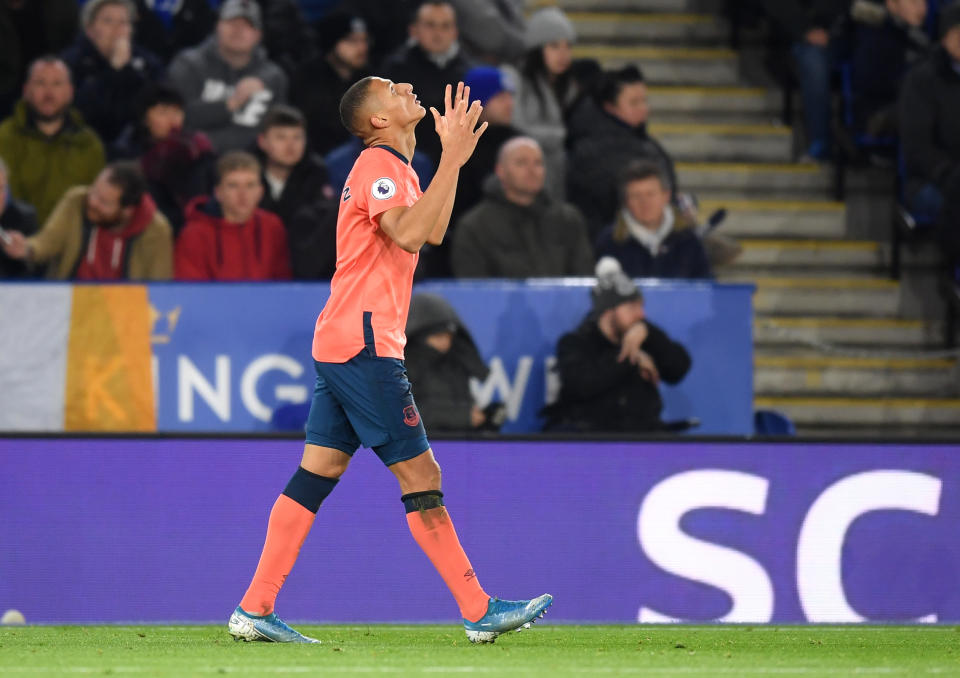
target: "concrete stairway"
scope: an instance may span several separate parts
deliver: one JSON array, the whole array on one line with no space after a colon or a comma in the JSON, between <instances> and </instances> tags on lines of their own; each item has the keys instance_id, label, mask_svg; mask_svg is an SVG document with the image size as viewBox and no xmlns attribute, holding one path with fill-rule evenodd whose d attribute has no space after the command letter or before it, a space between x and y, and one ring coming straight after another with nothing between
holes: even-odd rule
<instances>
[{"instance_id":1,"label":"concrete stairway","mask_svg":"<svg viewBox=\"0 0 960 678\"><path fill-rule=\"evenodd\" d=\"M681 189L698 195L704 215L722 207L729 212L721 232L742 242L743 255L717 275L720 280L755 282L755 406L779 410L793 418L802 434L839 436L848 435L960 435L960 371L956 360L936 354L942 337L939 325L923 317L916 290L883 277L889 254L880 229L857 228L845 204L831 201L832 168L794 163L794 132L778 123L781 99L777 89L745 79L743 57L727 46L728 28L718 12L719 0L561 0L554 2L568 12L579 33L575 55L596 58L607 67L636 62L647 77L651 110L649 130L675 158ZM929 254L907 254L905 266L921 268L933 262ZM878 233L874 240L863 237L864 232Z\"/></svg>"}]
</instances>

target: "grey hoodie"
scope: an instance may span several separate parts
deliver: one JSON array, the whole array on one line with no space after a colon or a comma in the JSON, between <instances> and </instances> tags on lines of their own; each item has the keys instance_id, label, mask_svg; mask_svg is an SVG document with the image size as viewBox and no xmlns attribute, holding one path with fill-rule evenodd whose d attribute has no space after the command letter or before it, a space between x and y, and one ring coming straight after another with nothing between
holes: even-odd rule
<instances>
[{"instance_id":1,"label":"grey hoodie","mask_svg":"<svg viewBox=\"0 0 960 678\"><path fill-rule=\"evenodd\" d=\"M255 139L261 119L270 105L286 101L288 84L286 76L280 68L268 59L262 46L255 48L251 61L242 69L235 70L223 60L218 51L216 34L197 46L186 50L176 56L169 67L168 75L171 82L186 99L186 127L205 132L210 138L217 152L246 149ZM235 112L230 112L226 105L227 99L232 95L236 83L246 77L256 77L263 81L265 89L251 96L245 106Z\"/></svg>"}]
</instances>

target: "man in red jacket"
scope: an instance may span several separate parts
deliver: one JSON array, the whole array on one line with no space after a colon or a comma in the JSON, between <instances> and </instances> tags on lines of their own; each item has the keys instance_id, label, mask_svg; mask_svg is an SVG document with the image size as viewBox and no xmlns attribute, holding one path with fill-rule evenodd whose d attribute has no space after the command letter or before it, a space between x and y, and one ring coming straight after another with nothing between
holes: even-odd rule
<instances>
[{"instance_id":1,"label":"man in red jacket","mask_svg":"<svg viewBox=\"0 0 960 678\"><path fill-rule=\"evenodd\" d=\"M264 193L260 179L261 168L259 162L250 154L238 151L225 154L217 164L219 180L212 196L199 196L186 206L186 224L176 244L175 259L175 277L179 280L287 280L291 278L290 255L284 226L279 217L257 207Z\"/></svg>"}]
</instances>

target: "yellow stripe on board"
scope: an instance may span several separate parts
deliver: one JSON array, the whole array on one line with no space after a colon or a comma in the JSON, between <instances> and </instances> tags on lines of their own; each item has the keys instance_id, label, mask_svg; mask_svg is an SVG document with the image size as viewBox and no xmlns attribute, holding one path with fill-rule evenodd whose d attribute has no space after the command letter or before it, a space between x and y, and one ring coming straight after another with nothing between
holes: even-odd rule
<instances>
[{"instance_id":1,"label":"yellow stripe on board","mask_svg":"<svg viewBox=\"0 0 960 678\"><path fill-rule=\"evenodd\" d=\"M956 361L951 359L874 358L802 356L756 356L754 360L755 367L787 369L864 369L915 370L949 370L956 366Z\"/></svg>"},{"instance_id":2,"label":"yellow stripe on board","mask_svg":"<svg viewBox=\"0 0 960 678\"><path fill-rule=\"evenodd\" d=\"M156 422L152 382L149 310L146 286L104 286L74 286L68 345L64 424L65 431L122 431L151 432L156 430Z\"/></svg>"},{"instance_id":3,"label":"yellow stripe on board","mask_svg":"<svg viewBox=\"0 0 960 678\"><path fill-rule=\"evenodd\" d=\"M737 54L734 50L715 48L681 48L659 47L645 47L581 44L573 48L573 55L577 57L590 57L598 59L613 58L629 58L639 60L723 60L732 61L737 58Z\"/></svg>"},{"instance_id":4,"label":"yellow stripe on board","mask_svg":"<svg viewBox=\"0 0 960 678\"><path fill-rule=\"evenodd\" d=\"M771 124L741 124L719 123L654 123L649 126L650 134L655 137L667 135L675 135L679 134L684 136L699 135L734 136L779 136L786 137L792 135L792 131L788 128Z\"/></svg>"}]
</instances>

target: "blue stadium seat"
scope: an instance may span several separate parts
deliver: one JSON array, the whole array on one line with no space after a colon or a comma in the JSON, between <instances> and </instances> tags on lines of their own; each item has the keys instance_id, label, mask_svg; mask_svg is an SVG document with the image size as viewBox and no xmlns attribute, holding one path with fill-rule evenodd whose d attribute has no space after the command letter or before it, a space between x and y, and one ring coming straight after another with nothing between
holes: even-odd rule
<instances>
[{"instance_id":1,"label":"blue stadium seat","mask_svg":"<svg viewBox=\"0 0 960 678\"><path fill-rule=\"evenodd\" d=\"M773 410L756 410L754 416L755 435L764 436L796 436L796 427L790 418L780 412Z\"/></svg>"}]
</instances>

